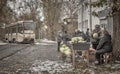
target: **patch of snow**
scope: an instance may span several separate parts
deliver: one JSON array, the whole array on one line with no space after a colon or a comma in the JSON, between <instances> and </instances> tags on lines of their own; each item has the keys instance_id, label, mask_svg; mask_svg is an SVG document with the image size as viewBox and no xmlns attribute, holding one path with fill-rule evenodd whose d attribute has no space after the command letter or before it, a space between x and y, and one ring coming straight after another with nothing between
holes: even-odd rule
<instances>
[{"instance_id":1,"label":"patch of snow","mask_svg":"<svg viewBox=\"0 0 120 74\"><path fill-rule=\"evenodd\" d=\"M71 64L65 63L61 62L63 63L55 61L48 61L50 60L42 62L40 61L36 61L33 65L33 67L29 68L32 70L30 71L37 72L41 73L46 72L50 74L53 74L65 72L67 71L70 72L74 70L73 66Z\"/></svg>"}]
</instances>

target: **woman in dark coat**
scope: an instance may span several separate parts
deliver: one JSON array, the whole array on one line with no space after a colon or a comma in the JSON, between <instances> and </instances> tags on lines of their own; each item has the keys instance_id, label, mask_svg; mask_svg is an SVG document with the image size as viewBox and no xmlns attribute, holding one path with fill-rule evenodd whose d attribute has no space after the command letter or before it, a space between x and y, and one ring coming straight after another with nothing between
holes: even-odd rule
<instances>
[{"instance_id":1,"label":"woman in dark coat","mask_svg":"<svg viewBox=\"0 0 120 74\"><path fill-rule=\"evenodd\" d=\"M96 58L98 62L98 64L104 63L103 62L100 57L100 55L108 52L112 52L112 48L111 35L105 30L103 30L102 33L102 35L99 43L96 49L96 50L91 48L90 51L94 51L96 54Z\"/></svg>"}]
</instances>

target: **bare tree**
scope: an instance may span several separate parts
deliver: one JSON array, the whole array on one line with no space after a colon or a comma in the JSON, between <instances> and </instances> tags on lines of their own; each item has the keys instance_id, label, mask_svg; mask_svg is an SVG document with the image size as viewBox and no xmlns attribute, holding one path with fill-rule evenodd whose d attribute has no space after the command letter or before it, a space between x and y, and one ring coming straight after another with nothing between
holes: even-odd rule
<instances>
[{"instance_id":1,"label":"bare tree","mask_svg":"<svg viewBox=\"0 0 120 74\"><path fill-rule=\"evenodd\" d=\"M14 11L13 13L12 9L8 6L7 5L8 1L6 0L0 0L0 22L3 23L9 23L14 20L10 18L13 18Z\"/></svg>"},{"instance_id":2,"label":"bare tree","mask_svg":"<svg viewBox=\"0 0 120 74\"><path fill-rule=\"evenodd\" d=\"M11 6L11 4L8 5L12 8L11 9L17 14L13 16L17 17L15 19L15 21L22 20L34 20L32 21L36 22L37 25L36 30L36 37L37 39L41 37L39 37L40 35L40 30L42 25L41 21L42 15L41 16L42 12L41 14L42 10L42 5L41 7L42 3L41 0L21 0L23 1L14 0L14 1Z\"/></svg>"},{"instance_id":3,"label":"bare tree","mask_svg":"<svg viewBox=\"0 0 120 74\"><path fill-rule=\"evenodd\" d=\"M81 3L85 0L64 0L63 4L62 5L62 11L61 15L64 20L65 18L68 23L67 27L68 31L68 32L71 36L74 32L76 28L77 30L78 26L78 21L77 23L78 17L78 11L80 8Z\"/></svg>"},{"instance_id":4,"label":"bare tree","mask_svg":"<svg viewBox=\"0 0 120 74\"><path fill-rule=\"evenodd\" d=\"M61 4L62 0L61 1L57 0L42 0L43 2L44 13L45 19L45 25L49 26L48 27L47 29L48 39L56 40L55 39L56 31L57 31L59 27L58 26L58 22L60 18L61 6Z\"/></svg>"},{"instance_id":5,"label":"bare tree","mask_svg":"<svg viewBox=\"0 0 120 74\"><path fill-rule=\"evenodd\" d=\"M58 31L59 30L61 25L60 26L60 22L64 22L60 20L62 19L60 18L64 18L64 16L68 15L66 16L70 16L68 17L72 19L74 15L77 15L75 13L78 11L79 7L80 4L82 0L42 0L43 2L44 13L45 19L45 23L48 27L47 32L48 30L48 38L54 40L55 39L56 31ZM77 28L73 25L72 25L70 29L73 29L73 27ZM69 25L68 27L70 27Z\"/></svg>"}]
</instances>

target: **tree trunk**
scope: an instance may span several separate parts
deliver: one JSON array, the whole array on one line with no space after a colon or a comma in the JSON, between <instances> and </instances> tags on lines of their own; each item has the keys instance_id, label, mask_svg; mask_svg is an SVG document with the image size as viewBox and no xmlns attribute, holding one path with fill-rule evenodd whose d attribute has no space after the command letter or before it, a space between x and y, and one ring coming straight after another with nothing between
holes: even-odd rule
<instances>
[{"instance_id":1,"label":"tree trunk","mask_svg":"<svg viewBox=\"0 0 120 74\"><path fill-rule=\"evenodd\" d=\"M117 10L114 11L113 9L114 13L113 11L113 51L115 59L115 60L119 60L120 62L120 44L119 46L120 42L120 10L115 11ZM114 0L113 4L114 2L114 5L119 2L120 4L120 1L118 0Z\"/></svg>"},{"instance_id":2,"label":"tree trunk","mask_svg":"<svg viewBox=\"0 0 120 74\"><path fill-rule=\"evenodd\" d=\"M120 42L120 12L117 12L113 14L113 51L115 55L116 60L120 60L120 44L119 46Z\"/></svg>"},{"instance_id":3,"label":"tree trunk","mask_svg":"<svg viewBox=\"0 0 120 74\"><path fill-rule=\"evenodd\" d=\"M47 32L47 37L45 37L51 40L55 40L56 34L58 30L59 26L58 28L58 23L60 15L60 11L61 5L58 1L58 0L53 1L55 0L50 0L46 1L48 0L43 0L44 7L43 8L44 13L45 17L45 23L48 27Z\"/></svg>"}]
</instances>

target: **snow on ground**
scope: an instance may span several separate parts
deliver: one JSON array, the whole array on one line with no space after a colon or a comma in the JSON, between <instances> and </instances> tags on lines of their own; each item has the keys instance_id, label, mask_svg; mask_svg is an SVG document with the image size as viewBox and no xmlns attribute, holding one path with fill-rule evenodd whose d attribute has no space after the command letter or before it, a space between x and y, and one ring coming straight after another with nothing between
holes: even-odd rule
<instances>
[{"instance_id":1,"label":"snow on ground","mask_svg":"<svg viewBox=\"0 0 120 74\"><path fill-rule=\"evenodd\" d=\"M35 44L38 45L49 45L56 44L58 42L46 39L42 39L40 40L36 40Z\"/></svg>"},{"instance_id":2,"label":"snow on ground","mask_svg":"<svg viewBox=\"0 0 120 74\"><path fill-rule=\"evenodd\" d=\"M75 69L72 65L72 64L59 61L60 62L56 61L49 61L51 60L43 61L38 60L33 63L31 68L30 69L33 73L42 74L120 74L120 64L116 64L110 65L108 64L99 66L91 67L81 68L83 67L77 68Z\"/></svg>"},{"instance_id":3,"label":"snow on ground","mask_svg":"<svg viewBox=\"0 0 120 74\"><path fill-rule=\"evenodd\" d=\"M37 42L43 42L52 43L56 43L58 42L46 39L39 39L41 40L37 40Z\"/></svg>"},{"instance_id":4,"label":"snow on ground","mask_svg":"<svg viewBox=\"0 0 120 74\"><path fill-rule=\"evenodd\" d=\"M38 60L33 64L33 67L29 68L32 70L30 71L37 72L39 74L40 74L44 73L42 74L46 73L51 74L55 74L62 73L67 71L70 72L74 70L73 66L70 64L61 62L53 61L49 61L49 60L42 62Z\"/></svg>"}]
</instances>

